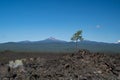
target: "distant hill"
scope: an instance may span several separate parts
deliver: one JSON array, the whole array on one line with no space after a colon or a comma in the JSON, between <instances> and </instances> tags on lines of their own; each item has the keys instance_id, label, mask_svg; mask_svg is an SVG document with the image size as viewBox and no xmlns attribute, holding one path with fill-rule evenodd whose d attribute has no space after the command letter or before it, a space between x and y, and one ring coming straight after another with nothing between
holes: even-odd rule
<instances>
[{"instance_id":1,"label":"distant hill","mask_svg":"<svg viewBox=\"0 0 120 80\"><path fill-rule=\"evenodd\" d=\"M75 42L69 42L61 40L59 40L51 37L49 38L44 40L38 41L27 41L13 42L1 43L0 46L0 51L9 50L20 52L59 52L57 53L64 52L74 52L75 50ZM93 52L100 52L115 53L120 53L120 44L112 43L108 43L98 42L85 40L83 41L78 43L79 50L80 49L87 49Z\"/></svg>"}]
</instances>

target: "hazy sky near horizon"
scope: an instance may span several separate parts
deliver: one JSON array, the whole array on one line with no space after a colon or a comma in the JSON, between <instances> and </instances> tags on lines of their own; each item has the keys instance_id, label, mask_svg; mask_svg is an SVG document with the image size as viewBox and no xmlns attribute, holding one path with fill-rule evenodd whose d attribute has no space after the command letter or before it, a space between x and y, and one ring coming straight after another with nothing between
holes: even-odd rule
<instances>
[{"instance_id":1,"label":"hazy sky near horizon","mask_svg":"<svg viewBox=\"0 0 120 80\"><path fill-rule=\"evenodd\" d=\"M119 40L120 40L120 0L0 0L0 42L17 41L29 40L34 41L42 40L49 37L54 37L58 39L70 41L70 37L72 36L75 31L82 29L83 31L83 37L87 40L97 41L102 42L115 42Z\"/></svg>"}]
</instances>

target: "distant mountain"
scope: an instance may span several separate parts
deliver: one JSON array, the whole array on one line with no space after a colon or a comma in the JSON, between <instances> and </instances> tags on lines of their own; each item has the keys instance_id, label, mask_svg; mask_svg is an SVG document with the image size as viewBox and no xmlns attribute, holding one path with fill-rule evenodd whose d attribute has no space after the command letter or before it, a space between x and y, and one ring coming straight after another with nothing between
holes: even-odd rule
<instances>
[{"instance_id":1,"label":"distant mountain","mask_svg":"<svg viewBox=\"0 0 120 80\"><path fill-rule=\"evenodd\" d=\"M116 44L120 44L120 42L118 43Z\"/></svg>"},{"instance_id":2,"label":"distant mountain","mask_svg":"<svg viewBox=\"0 0 120 80\"><path fill-rule=\"evenodd\" d=\"M118 40L118 41L113 44L120 44L120 40Z\"/></svg>"},{"instance_id":3,"label":"distant mountain","mask_svg":"<svg viewBox=\"0 0 120 80\"><path fill-rule=\"evenodd\" d=\"M38 41L35 42L47 43L54 43L52 42L58 43L67 42L62 40L61 40L51 37L44 40Z\"/></svg>"},{"instance_id":4,"label":"distant mountain","mask_svg":"<svg viewBox=\"0 0 120 80\"><path fill-rule=\"evenodd\" d=\"M55 38L51 37L44 40L48 40L57 41L61 41Z\"/></svg>"},{"instance_id":5,"label":"distant mountain","mask_svg":"<svg viewBox=\"0 0 120 80\"><path fill-rule=\"evenodd\" d=\"M76 50L75 47L75 42L69 42L53 38L54 37L51 37L44 40L38 41L27 41L13 42L1 43L0 46L0 51L9 50L15 51L26 52L74 52ZM100 52L115 53L120 53L120 44L112 43L97 42L95 41L83 40L85 41L78 42L78 45L79 49L87 49L94 52Z\"/></svg>"},{"instance_id":6,"label":"distant mountain","mask_svg":"<svg viewBox=\"0 0 120 80\"><path fill-rule=\"evenodd\" d=\"M27 40L18 42L19 43L31 43L31 41Z\"/></svg>"},{"instance_id":7,"label":"distant mountain","mask_svg":"<svg viewBox=\"0 0 120 80\"><path fill-rule=\"evenodd\" d=\"M120 44L120 40L119 40L115 43Z\"/></svg>"}]
</instances>

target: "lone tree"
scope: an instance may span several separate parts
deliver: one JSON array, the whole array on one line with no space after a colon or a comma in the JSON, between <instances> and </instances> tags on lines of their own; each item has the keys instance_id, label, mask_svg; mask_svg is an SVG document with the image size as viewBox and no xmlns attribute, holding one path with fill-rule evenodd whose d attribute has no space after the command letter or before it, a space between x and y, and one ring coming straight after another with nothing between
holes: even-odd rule
<instances>
[{"instance_id":1,"label":"lone tree","mask_svg":"<svg viewBox=\"0 0 120 80\"><path fill-rule=\"evenodd\" d=\"M74 34L71 39L71 40L76 42L76 50L77 52L78 44L78 40L81 41L83 40L82 34L82 30L80 30L75 33Z\"/></svg>"}]
</instances>

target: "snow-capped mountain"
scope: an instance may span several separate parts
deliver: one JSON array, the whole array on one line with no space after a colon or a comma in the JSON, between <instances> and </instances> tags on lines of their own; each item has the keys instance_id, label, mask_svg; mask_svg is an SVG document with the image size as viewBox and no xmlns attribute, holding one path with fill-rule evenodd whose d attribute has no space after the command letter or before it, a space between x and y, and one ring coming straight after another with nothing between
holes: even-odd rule
<instances>
[{"instance_id":1,"label":"snow-capped mountain","mask_svg":"<svg viewBox=\"0 0 120 80\"><path fill-rule=\"evenodd\" d=\"M44 40L41 41L43 42L65 42L67 41L60 40L53 37L50 37Z\"/></svg>"}]
</instances>

